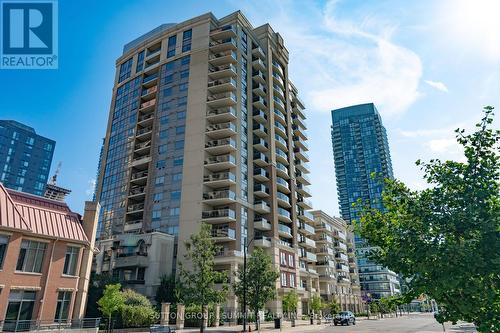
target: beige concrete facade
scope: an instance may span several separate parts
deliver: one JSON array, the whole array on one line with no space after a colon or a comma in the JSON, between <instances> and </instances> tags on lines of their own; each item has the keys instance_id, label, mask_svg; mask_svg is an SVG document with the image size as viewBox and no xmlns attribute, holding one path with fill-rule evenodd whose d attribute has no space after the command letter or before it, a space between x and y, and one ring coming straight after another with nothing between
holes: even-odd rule
<instances>
[{"instance_id":1,"label":"beige concrete facade","mask_svg":"<svg viewBox=\"0 0 500 333\"><path fill-rule=\"evenodd\" d=\"M343 311L347 310L358 313L363 311L364 307L362 301L358 271L355 254L355 249L352 231L343 219L336 217L332 217L320 210L312 212L315 223L315 228L316 252L317 256L316 269L319 275L319 289L322 298L327 301L335 299Z\"/></svg>"},{"instance_id":2,"label":"beige concrete facade","mask_svg":"<svg viewBox=\"0 0 500 333\"><path fill-rule=\"evenodd\" d=\"M114 91L99 180L97 197L104 201L101 225L102 234L109 238L124 233L172 232L176 237L174 251L164 254L173 256L174 268L184 257L184 242L198 230L202 222L212 225L214 239L222 247L216 258L217 268L228 272L230 279L242 264L245 241L249 243L249 253L256 247L262 247L272 256L274 264L280 272L280 279L277 283L279 298L268 306L269 311L281 313L281 295L295 288L305 303L313 293L319 293L319 278L313 267L316 260L312 216L306 211L313 208L309 201L306 133L304 106L289 78L288 67L288 52L281 37L268 24L254 28L240 11L219 19L208 13L179 24L162 26L127 45L123 54L117 61ZM178 218L164 217L164 212L172 212L171 188L158 202L158 177L163 174L159 167L163 113L171 116L165 109L166 79L167 65L189 57L189 73L183 137L181 194L178 207ZM121 89L136 79L139 83L137 124L129 131L127 154L119 156L130 164L121 171L126 180L120 189L122 197L112 202L108 182L108 167L115 163L113 132L118 104L122 104ZM236 311L238 304L235 296L230 296L224 306L226 313ZM140 71L136 71L141 52L146 52L146 66ZM184 47L186 31L191 31L190 49ZM298 285L303 278L314 288L306 290ZM166 166L177 156L175 152L167 152ZM132 69L125 80L122 72L129 62ZM154 208L160 206L169 208L156 213ZM299 313L306 312L299 301ZM175 51L173 45L172 36L176 36ZM146 268L146 276L155 273ZM152 219L160 214L159 222Z\"/></svg>"}]
</instances>

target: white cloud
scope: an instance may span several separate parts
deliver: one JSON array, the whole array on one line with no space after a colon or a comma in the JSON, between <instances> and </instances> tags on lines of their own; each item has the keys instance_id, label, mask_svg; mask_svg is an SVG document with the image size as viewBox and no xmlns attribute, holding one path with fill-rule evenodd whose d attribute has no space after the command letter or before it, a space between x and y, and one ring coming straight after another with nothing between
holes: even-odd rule
<instances>
[{"instance_id":1,"label":"white cloud","mask_svg":"<svg viewBox=\"0 0 500 333\"><path fill-rule=\"evenodd\" d=\"M85 192L86 195L89 196L93 195L95 188L96 184L96 180L97 179L93 178L89 180L88 180L87 184L87 188Z\"/></svg>"},{"instance_id":2,"label":"white cloud","mask_svg":"<svg viewBox=\"0 0 500 333\"><path fill-rule=\"evenodd\" d=\"M428 84L430 86L440 91L445 92L449 92L448 88L447 87L444 83L439 81L425 80L424 82Z\"/></svg>"},{"instance_id":3,"label":"white cloud","mask_svg":"<svg viewBox=\"0 0 500 333\"><path fill-rule=\"evenodd\" d=\"M439 153L448 152L451 150L456 150L455 146L459 146L458 145L455 139L442 138L440 139L433 139L427 142L426 145L431 151Z\"/></svg>"}]
</instances>

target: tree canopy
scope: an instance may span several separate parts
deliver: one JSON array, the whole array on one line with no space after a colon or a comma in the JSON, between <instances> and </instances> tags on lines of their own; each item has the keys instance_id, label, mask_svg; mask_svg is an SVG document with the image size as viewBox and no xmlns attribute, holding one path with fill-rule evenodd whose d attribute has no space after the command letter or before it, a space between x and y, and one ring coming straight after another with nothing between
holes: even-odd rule
<instances>
[{"instance_id":1,"label":"tree canopy","mask_svg":"<svg viewBox=\"0 0 500 333\"><path fill-rule=\"evenodd\" d=\"M430 188L420 191L412 191L402 181L386 180L382 198L384 208L383 212L365 205L359 222L361 235L375 248L371 254L372 259L394 271L401 273L408 281L408 294L414 296L425 294L436 300L441 309L437 316L438 322L464 320L475 324L480 332L500 332L500 248L499 233L500 229L499 178L499 149L500 131L492 129L493 119L493 107L485 107L483 119L476 126L476 131L470 134L460 129L456 130L457 141L464 149L464 161L441 161L435 158L427 163L417 161Z\"/></svg>"}]
</instances>

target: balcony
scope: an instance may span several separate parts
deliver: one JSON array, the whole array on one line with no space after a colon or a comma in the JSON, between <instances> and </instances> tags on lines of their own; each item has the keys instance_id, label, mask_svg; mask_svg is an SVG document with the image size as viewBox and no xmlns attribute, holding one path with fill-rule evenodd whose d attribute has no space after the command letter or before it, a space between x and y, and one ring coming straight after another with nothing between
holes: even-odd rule
<instances>
[{"instance_id":1,"label":"balcony","mask_svg":"<svg viewBox=\"0 0 500 333\"><path fill-rule=\"evenodd\" d=\"M297 205L306 210L309 209L313 209L312 202L309 200L302 197L298 197L297 200Z\"/></svg>"},{"instance_id":2,"label":"balcony","mask_svg":"<svg viewBox=\"0 0 500 333\"><path fill-rule=\"evenodd\" d=\"M260 83L255 83L257 84L253 84L252 91L255 95L262 96L260 97L266 98L267 94L267 90L265 86L264 85Z\"/></svg>"},{"instance_id":3,"label":"balcony","mask_svg":"<svg viewBox=\"0 0 500 333\"><path fill-rule=\"evenodd\" d=\"M318 260L316 263L317 268L319 266L324 267L335 268L335 263L331 260Z\"/></svg>"},{"instance_id":4,"label":"balcony","mask_svg":"<svg viewBox=\"0 0 500 333\"><path fill-rule=\"evenodd\" d=\"M294 135L299 137L304 140L307 140L307 137L305 131L301 128L295 124L292 124L292 128L293 132Z\"/></svg>"},{"instance_id":5,"label":"balcony","mask_svg":"<svg viewBox=\"0 0 500 333\"><path fill-rule=\"evenodd\" d=\"M337 264L336 267L337 271L349 272L349 267L347 265L343 264Z\"/></svg>"},{"instance_id":6,"label":"balcony","mask_svg":"<svg viewBox=\"0 0 500 333\"><path fill-rule=\"evenodd\" d=\"M264 248L270 248L272 244L271 237L261 236L259 237L255 237L254 240L254 246Z\"/></svg>"},{"instance_id":7,"label":"balcony","mask_svg":"<svg viewBox=\"0 0 500 333\"><path fill-rule=\"evenodd\" d=\"M146 127L151 125L153 123L154 115L152 111L151 113L150 113L139 115L137 124L138 123L141 127Z\"/></svg>"},{"instance_id":8,"label":"balcony","mask_svg":"<svg viewBox=\"0 0 500 333\"><path fill-rule=\"evenodd\" d=\"M130 188L129 194L129 198L133 198L144 197L145 195L145 186L134 186Z\"/></svg>"},{"instance_id":9,"label":"balcony","mask_svg":"<svg viewBox=\"0 0 500 333\"><path fill-rule=\"evenodd\" d=\"M237 95L232 92L225 92L227 93L222 93L210 95L207 98L207 105L212 108L221 108L234 106L237 102L237 97L235 96Z\"/></svg>"},{"instance_id":10,"label":"balcony","mask_svg":"<svg viewBox=\"0 0 500 333\"><path fill-rule=\"evenodd\" d=\"M285 126L284 126L280 123L276 121L275 122L275 132L283 137L287 138L287 130Z\"/></svg>"},{"instance_id":11,"label":"balcony","mask_svg":"<svg viewBox=\"0 0 500 333\"><path fill-rule=\"evenodd\" d=\"M254 152L253 159L254 163L259 166L264 167L268 165L269 163L268 157L264 154L260 152Z\"/></svg>"},{"instance_id":12,"label":"balcony","mask_svg":"<svg viewBox=\"0 0 500 333\"><path fill-rule=\"evenodd\" d=\"M215 80L209 82L208 85L208 91L211 93L218 93L231 91L235 91L237 88L237 83L235 79L231 77L231 78Z\"/></svg>"},{"instance_id":13,"label":"balcony","mask_svg":"<svg viewBox=\"0 0 500 333\"><path fill-rule=\"evenodd\" d=\"M253 112L253 119L258 122L261 123L266 124L267 122L267 116L265 112L259 109L254 109Z\"/></svg>"},{"instance_id":14,"label":"balcony","mask_svg":"<svg viewBox=\"0 0 500 333\"><path fill-rule=\"evenodd\" d=\"M280 134L279 136L276 132L275 137L275 142L276 146L283 150L283 151L288 152L288 147L287 142Z\"/></svg>"},{"instance_id":15,"label":"balcony","mask_svg":"<svg viewBox=\"0 0 500 333\"><path fill-rule=\"evenodd\" d=\"M322 242L320 243L325 243L330 244L334 241L333 240L329 235L322 233L324 234L320 234L320 235L317 239L317 243Z\"/></svg>"},{"instance_id":16,"label":"balcony","mask_svg":"<svg viewBox=\"0 0 500 333\"><path fill-rule=\"evenodd\" d=\"M141 220L135 220L133 221L126 221L124 225L124 232L136 232L142 229L143 223L143 221Z\"/></svg>"},{"instance_id":17,"label":"balcony","mask_svg":"<svg viewBox=\"0 0 500 333\"><path fill-rule=\"evenodd\" d=\"M136 138L141 139L143 139L147 137L150 137L152 133L152 127L147 127L143 128L137 129L136 136Z\"/></svg>"},{"instance_id":18,"label":"balcony","mask_svg":"<svg viewBox=\"0 0 500 333\"><path fill-rule=\"evenodd\" d=\"M209 57L209 63L214 66L218 66L230 63L237 63L237 53L234 51L230 50L230 51L223 52L215 54L211 54Z\"/></svg>"},{"instance_id":19,"label":"balcony","mask_svg":"<svg viewBox=\"0 0 500 333\"><path fill-rule=\"evenodd\" d=\"M276 96L274 96L273 99L275 108L276 108L282 112L286 113L286 107L284 103L281 99Z\"/></svg>"},{"instance_id":20,"label":"balcony","mask_svg":"<svg viewBox=\"0 0 500 333\"><path fill-rule=\"evenodd\" d=\"M252 49L252 55L253 55L260 58L261 59L265 59L265 53L263 49L259 46L257 47Z\"/></svg>"},{"instance_id":21,"label":"balcony","mask_svg":"<svg viewBox=\"0 0 500 333\"><path fill-rule=\"evenodd\" d=\"M226 187L236 184L236 175L230 172L219 172L221 173L216 173L204 176L204 184L213 188Z\"/></svg>"},{"instance_id":22,"label":"balcony","mask_svg":"<svg viewBox=\"0 0 500 333\"><path fill-rule=\"evenodd\" d=\"M297 169L304 173L308 173L309 171L307 166L307 162L302 161L298 159L295 159L294 162L296 169Z\"/></svg>"},{"instance_id":23,"label":"balcony","mask_svg":"<svg viewBox=\"0 0 500 333\"><path fill-rule=\"evenodd\" d=\"M258 123L254 123L253 126L253 133L258 136L261 137L266 137L267 135L267 130L263 124Z\"/></svg>"},{"instance_id":24,"label":"balcony","mask_svg":"<svg viewBox=\"0 0 500 333\"><path fill-rule=\"evenodd\" d=\"M261 214L265 214L270 213L270 206L265 201L261 200L255 200L254 205L254 210L259 213Z\"/></svg>"},{"instance_id":25,"label":"balcony","mask_svg":"<svg viewBox=\"0 0 500 333\"><path fill-rule=\"evenodd\" d=\"M280 111L276 109L274 109L274 115L275 121L277 121L281 124L286 128L287 124L286 116Z\"/></svg>"},{"instance_id":26,"label":"balcony","mask_svg":"<svg viewBox=\"0 0 500 333\"><path fill-rule=\"evenodd\" d=\"M256 217L254 220L254 229L260 230L263 231L270 231L272 228L272 226L270 222L266 219L262 217Z\"/></svg>"},{"instance_id":27,"label":"balcony","mask_svg":"<svg viewBox=\"0 0 500 333\"><path fill-rule=\"evenodd\" d=\"M229 108L213 109L209 109L207 112L207 120L208 120L212 123L229 122L233 120L237 119L236 112L235 108L231 107L227 107Z\"/></svg>"},{"instance_id":28,"label":"balcony","mask_svg":"<svg viewBox=\"0 0 500 333\"><path fill-rule=\"evenodd\" d=\"M209 46L211 52L214 53L218 53L231 50L236 51L237 49L237 44L235 39L231 38L227 38L222 40L214 41L210 41Z\"/></svg>"},{"instance_id":29,"label":"balcony","mask_svg":"<svg viewBox=\"0 0 500 333\"><path fill-rule=\"evenodd\" d=\"M259 71L265 72L266 70L266 65L263 60L262 60L259 58L253 58L252 65L256 70L261 70Z\"/></svg>"},{"instance_id":30,"label":"balcony","mask_svg":"<svg viewBox=\"0 0 500 333\"><path fill-rule=\"evenodd\" d=\"M311 252L306 251L304 256L302 257L304 258L309 262L315 262L317 261L317 257L316 254L315 254Z\"/></svg>"},{"instance_id":31,"label":"balcony","mask_svg":"<svg viewBox=\"0 0 500 333\"><path fill-rule=\"evenodd\" d=\"M291 228L287 226L282 224L278 224L278 232L280 236L287 238L293 238L292 232Z\"/></svg>"},{"instance_id":32,"label":"balcony","mask_svg":"<svg viewBox=\"0 0 500 333\"><path fill-rule=\"evenodd\" d=\"M281 149L276 147L276 161L280 162L284 164L288 164L288 157L287 153L282 150Z\"/></svg>"},{"instance_id":33,"label":"balcony","mask_svg":"<svg viewBox=\"0 0 500 333\"><path fill-rule=\"evenodd\" d=\"M155 85L156 85L158 77L158 72L157 72L150 75L146 75L144 76L142 86L143 84L143 88L149 88Z\"/></svg>"},{"instance_id":34,"label":"balcony","mask_svg":"<svg viewBox=\"0 0 500 333\"><path fill-rule=\"evenodd\" d=\"M215 205L220 205L229 204L235 202L236 198L236 193L230 190L218 190L216 191L207 192L203 193L203 199L204 203Z\"/></svg>"},{"instance_id":35,"label":"balcony","mask_svg":"<svg viewBox=\"0 0 500 333\"><path fill-rule=\"evenodd\" d=\"M273 92L277 97L281 98L281 100L285 101L285 94L283 89L278 85L277 84L273 84Z\"/></svg>"},{"instance_id":36,"label":"balcony","mask_svg":"<svg viewBox=\"0 0 500 333\"><path fill-rule=\"evenodd\" d=\"M302 210L299 210L298 215L299 218L304 221L313 224L314 222L314 217L310 212Z\"/></svg>"},{"instance_id":37,"label":"balcony","mask_svg":"<svg viewBox=\"0 0 500 333\"><path fill-rule=\"evenodd\" d=\"M254 70L252 73L252 78L255 82L260 83L264 85L266 84L266 82L265 75L259 70Z\"/></svg>"},{"instance_id":38,"label":"balcony","mask_svg":"<svg viewBox=\"0 0 500 333\"><path fill-rule=\"evenodd\" d=\"M127 214L132 214L136 213L141 212L144 210L144 203L138 203L136 204L129 204L127 208Z\"/></svg>"},{"instance_id":39,"label":"balcony","mask_svg":"<svg viewBox=\"0 0 500 333\"><path fill-rule=\"evenodd\" d=\"M337 282L340 283L350 283L351 281L348 277L344 276L338 276Z\"/></svg>"},{"instance_id":40,"label":"balcony","mask_svg":"<svg viewBox=\"0 0 500 333\"><path fill-rule=\"evenodd\" d=\"M267 152L268 150L268 146L267 142L263 139L259 137L254 136L253 143L253 145L254 149L255 149L262 152Z\"/></svg>"},{"instance_id":41,"label":"balcony","mask_svg":"<svg viewBox=\"0 0 500 333\"><path fill-rule=\"evenodd\" d=\"M255 168L253 174L255 180L262 182L269 181L269 174L265 169L261 168Z\"/></svg>"},{"instance_id":42,"label":"balcony","mask_svg":"<svg viewBox=\"0 0 500 333\"><path fill-rule=\"evenodd\" d=\"M337 257L337 260L344 261L344 262L348 262L348 256L346 254L342 253L337 253L335 256L336 259Z\"/></svg>"},{"instance_id":43,"label":"balcony","mask_svg":"<svg viewBox=\"0 0 500 333\"><path fill-rule=\"evenodd\" d=\"M134 153L136 156L148 154L150 153L151 141L152 140L146 140L148 141L141 142L137 142L135 145L134 149Z\"/></svg>"},{"instance_id":44,"label":"balcony","mask_svg":"<svg viewBox=\"0 0 500 333\"><path fill-rule=\"evenodd\" d=\"M289 211L283 208L279 207L278 208L277 210L278 214L278 219L285 222L290 223L292 222L291 217L291 215Z\"/></svg>"},{"instance_id":45,"label":"balcony","mask_svg":"<svg viewBox=\"0 0 500 333\"><path fill-rule=\"evenodd\" d=\"M284 164L277 162L276 165L276 169L277 175L283 178L284 179L289 179L289 176L288 167Z\"/></svg>"},{"instance_id":46,"label":"balcony","mask_svg":"<svg viewBox=\"0 0 500 333\"><path fill-rule=\"evenodd\" d=\"M156 106L156 98L145 102L141 103L139 109L140 112L145 112L154 110L155 104Z\"/></svg>"},{"instance_id":47,"label":"balcony","mask_svg":"<svg viewBox=\"0 0 500 333\"><path fill-rule=\"evenodd\" d=\"M225 138L232 136L236 134L236 125L235 125L231 122L225 122L227 123L212 124L208 125L206 129L206 135L214 139L218 139Z\"/></svg>"},{"instance_id":48,"label":"balcony","mask_svg":"<svg viewBox=\"0 0 500 333\"><path fill-rule=\"evenodd\" d=\"M311 182L309 176L299 171L296 174L296 180L305 185L311 185Z\"/></svg>"},{"instance_id":49,"label":"balcony","mask_svg":"<svg viewBox=\"0 0 500 333\"><path fill-rule=\"evenodd\" d=\"M301 160L305 162L309 162L309 157L307 153L303 150L297 147L295 149L294 147L294 152L295 156L299 158Z\"/></svg>"},{"instance_id":50,"label":"balcony","mask_svg":"<svg viewBox=\"0 0 500 333\"><path fill-rule=\"evenodd\" d=\"M147 168L147 165L150 161L151 163L151 156L145 155L147 156L141 156L133 159L130 163L130 167L134 167L142 169L145 167Z\"/></svg>"},{"instance_id":51,"label":"balcony","mask_svg":"<svg viewBox=\"0 0 500 333\"><path fill-rule=\"evenodd\" d=\"M157 86L156 85L149 88L143 89L141 93L141 99L148 100L152 99L156 94L157 90Z\"/></svg>"},{"instance_id":52,"label":"balcony","mask_svg":"<svg viewBox=\"0 0 500 333\"><path fill-rule=\"evenodd\" d=\"M208 223L214 223L231 222L236 221L236 214L234 210L230 209L219 209L215 210L211 210L203 211L202 214L202 221Z\"/></svg>"},{"instance_id":53,"label":"balcony","mask_svg":"<svg viewBox=\"0 0 500 333\"><path fill-rule=\"evenodd\" d=\"M254 94L253 101L253 106L259 109L263 110L267 110L267 104L266 100L262 97L255 95Z\"/></svg>"},{"instance_id":54,"label":"balcony","mask_svg":"<svg viewBox=\"0 0 500 333\"><path fill-rule=\"evenodd\" d=\"M224 154L237 150L236 142L234 139L228 138L223 138L225 139L212 140L205 143L205 150L208 152L213 155L217 155Z\"/></svg>"},{"instance_id":55,"label":"balcony","mask_svg":"<svg viewBox=\"0 0 500 333\"><path fill-rule=\"evenodd\" d=\"M235 65L231 63L229 64L217 66L210 66L208 75L211 80L215 80L220 79L234 77L237 75L237 70Z\"/></svg>"},{"instance_id":56,"label":"balcony","mask_svg":"<svg viewBox=\"0 0 500 333\"><path fill-rule=\"evenodd\" d=\"M290 193L289 184L286 180L280 177L277 177L276 180L277 188L282 192L288 194Z\"/></svg>"},{"instance_id":57,"label":"balcony","mask_svg":"<svg viewBox=\"0 0 500 333\"><path fill-rule=\"evenodd\" d=\"M293 123L297 125L305 130L307 128L302 118L295 114L293 114L292 117Z\"/></svg>"},{"instance_id":58,"label":"balcony","mask_svg":"<svg viewBox=\"0 0 500 333\"><path fill-rule=\"evenodd\" d=\"M236 165L235 157L231 155L223 155L219 156L216 156L207 158L204 162L205 166L208 170L216 172L219 171L235 167Z\"/></svg>"},{"instance_id":59,"label":"balcony","mask_svg":"<svg viewBox=\"0 0 500 333\"><path fill-rule=\"evenodd\" d=\"M347 251L347 247L346 244L341 242L337 241L334 245L336 249L340 250Z\"/></svg>"},{"instance_id":60,"label":"balcony","mask_svg":"<svg viewBox=\"0 0 500 333\"><path fill-rule=\"evenodd\" d=\"M309 238L305 237L301 237L300 244L304 247L313 249L316 248L316 244L315 241Z\"/></svg>"},{"instance_id":61,"label":"balcony","mask_svg":"<svg viewBox=\"0 0 500 333\"><path fill-rule=\"evenodd\" d=\"M346 241L347 236L346 233L342 232L337 230L337 231L334 232L334 237L341 240Z\"/></svg>"},{"instance_id":62,"label":"balcony","mask_svg":"<svg viewBox=\"0 0 500 333\"><path fill-rule=\"evenodd\" d=\"M291 207L290 203L290 199L289 196L283 193L278 191L276 194L277 201L278 205L283 206L281 207L289 208Z\"/></svg>"},{"instance_id":63,"label":"balcony","mask_svg":"<svg viewBox=\"0 0 500 333\"><path fill-rule=\"evenodd\" d=\"M237 37L237 32L235 27L231 25L227 25L220 28L215 29L210 31L210 36L211 38L216 40L232 38L233 37Z\"/></svg>"},{"instance_id":64,"label":"balcony","mask_svg":"<svg viewBox=\"0 0 500 333\"><path fill-rule=\"evenodd\" d=\"M269 195L269 189L263 184L255 184L254 187L254 195L260 197L268 197Z\"/></svg>"},{"instance_id":65,"label":"balcony","mask_svg":"<svg viewBox=\"0 0 500 333\"><path fill-rule=\"evenodd\" d=\"M334 256L334 250L327 246L322 246L317 249L317 255L321 255L326 256L326 255L330 256Z\"/></svg>"},{"instance_id":66,"label":"balcony","mask_svg":"<svg viewBox=\"0 0 500 333\"><path fill-rule=\"evenodd\" d=\"M304 197L311 197L311 194L309 190L306 186L298 183L296 188L298 193L299 193Z\"/></svg>"},{"instance_id":67,"label":"balcony","mask_svg":"<svg viewBox=\"0 0 500 333\"><path fill-rule=\"evenodd\" d=\"M130 182L133 184L140 184L144 185L147 181L148 173L147 169L143 171L139 171L139 172L132 173Z\"/></svg>"},{"instance_id":68,"label":"balcony","mask_svg":"<svg viewBox=\"0 0 500 333\"><path fill-rule=\"evenodd\" d=\"M272 65L273 69L274 70L283 77L284 77L283 69L282 68L280 64L276 61L272 61Z\"/></svg>"},{"instance_id":69,"label":"balcony","mask_svg":"<svg viewBox=\"0 0 500 333\"><path fill-rule=\"evenodd\" d=\"M307 235L314 236L315 234L315 228L311 226L310 225L303 222L299 222L301 223L298 223L299 231L303 232L305 234L309 234Z\"/></svg>"},{"instance_id":70,"label":"balcony","mask_svg":"<svg viewBox=\"0 0 500 333\"><path fill-rule=\"evenodd\" d=\"M280 88L285 89L285 84L282 78L277 73L273 72L273 83L277 83L280 87Z\"/></svg>"},{"instance_id":71,"label":"balcony","mask_svg":"<svg viewBox=\"0 0 500 333\"><path fill-rule=\"evenodd\" d=\"M221 242L232 241L236 240L236 233L234 229L230 228L216 228L211 230L211 235L214 239L217 242Z\"/></svg>"}]
</instances>

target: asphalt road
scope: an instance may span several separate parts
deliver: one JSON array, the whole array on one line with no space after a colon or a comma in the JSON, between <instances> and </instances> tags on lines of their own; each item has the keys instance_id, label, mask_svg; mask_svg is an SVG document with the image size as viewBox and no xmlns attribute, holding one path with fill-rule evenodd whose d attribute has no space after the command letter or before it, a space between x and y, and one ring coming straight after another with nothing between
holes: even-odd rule
<instances>
[{"instance_id":1,"label":"asphalt road","mask_svg":"<svg viewBox=\"0 0 500 333\"><path fill-rule=\"evenodd\" d=\"M387 318L375 320L358 320L355 326L331 326L317 332L326 333L335 333L339 332L348 333L369 333L373 332L390 333L426 333L443 332L443 328L442 325L436 322L431 314L410 314L409 316L405 316L398 318ZM477 331L469 325L453 325L449 324L445 325L446 332L455 333L472 333Z\"/></svg>"}]
</instances>

